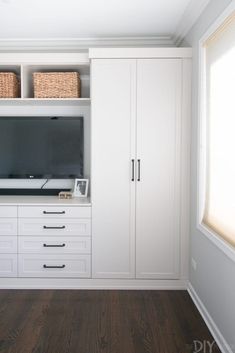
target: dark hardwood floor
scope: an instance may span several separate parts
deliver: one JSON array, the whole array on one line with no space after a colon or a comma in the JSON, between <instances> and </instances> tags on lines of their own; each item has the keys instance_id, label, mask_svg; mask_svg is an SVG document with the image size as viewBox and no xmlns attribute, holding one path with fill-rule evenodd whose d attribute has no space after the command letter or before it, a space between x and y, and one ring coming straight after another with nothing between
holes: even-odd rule
<instances>
[{"instance_id":1,"label":"dark hardwood floor","mask_svg":"<svg viewBox=\"0 0 235 353\"><path fill-rule=\"evenodd\" d=\"M79 291L45 290L0 290L0 352L9 353L186 353L190 352L201 353L216 353L220 352L215 342L212 347L213 339L195 306L186 291L91 291L83 290Z\"/></svg>"}]
</instances>

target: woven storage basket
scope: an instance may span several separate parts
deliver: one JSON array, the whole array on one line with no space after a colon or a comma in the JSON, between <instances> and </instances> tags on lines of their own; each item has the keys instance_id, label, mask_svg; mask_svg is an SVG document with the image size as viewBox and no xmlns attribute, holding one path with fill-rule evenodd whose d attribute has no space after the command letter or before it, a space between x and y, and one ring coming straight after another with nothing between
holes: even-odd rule
<instances>
[{"instance_id":1,"label":"woven storage basket","mask_svg":"<svg viewBox=\"0 0 235 353\"><path fill-rule=\"evenodd\" d=\"M18 98L19 96L19 84L16 73L11 72L0 72L0 98Z\"/></svg>"},{"instance_id":2,"label":"woven storage basket","mask_svg":"<svg viewBox=\"0 0 235 353\"><path fill-rule=\"evenodd\" d=\"M46 72L48 73L36 72L38 73L33 73L33 77L34 95L35 98L79 98L81 95L81 83L80 76L78 72Z\"/></svg>"}]
</instances>

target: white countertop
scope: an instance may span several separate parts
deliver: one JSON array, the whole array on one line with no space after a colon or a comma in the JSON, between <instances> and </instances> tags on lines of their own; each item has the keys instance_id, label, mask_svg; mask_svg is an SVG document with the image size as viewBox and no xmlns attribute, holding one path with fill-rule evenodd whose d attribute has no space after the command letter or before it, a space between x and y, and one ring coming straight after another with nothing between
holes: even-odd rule
<instances>
[{"instance_id":1,"label":"white countertop","mask_svg":"<svg viewBox=\"0 0 235 353\"><path fill-rule=\"evenodd\" d=\"M18 195L16 196L0 196L0 206L7 205L5 206L16 205L20 205L24 206L31 205L29 206L49 205L53 205L62 206L66 205L71 206L91 206L91 203L90 198L80 198L64 199L60 199L56 196L22 196Z\"/></svg>"}]
</instances>

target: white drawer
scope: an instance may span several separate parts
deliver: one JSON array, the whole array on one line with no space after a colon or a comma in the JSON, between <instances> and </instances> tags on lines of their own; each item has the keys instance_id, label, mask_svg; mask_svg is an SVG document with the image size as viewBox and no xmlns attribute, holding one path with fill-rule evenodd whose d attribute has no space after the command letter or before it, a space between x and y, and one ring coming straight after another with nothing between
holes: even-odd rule
<instances>
[{"instance_id":1,"label":"white drawer","mask_svg":"<svg viewBox=\"0 0 235 353\"><path fill-rule=\"evenodd\" d=\"M13 217L11 218L17 217L17 206L0 206L0 217L3 218L9 218Z\"/></svg>"},{"instance_id":2,"label":"white drawer","mask_svg":"<svg viewBox=\"0 0 235 353\"><path fill-rule=\"evenodd\" d=\"M17 219L15 218L0 218L0 236L6 236L17 235Z\"/></svg>"},{"instance_id":3,"label":"white drawer","mask_svg":"<svg viewBox=\"0 0 235 353\"><path fill-rule=\"evenodd\" d=\"M50 218L46 219L34 218L22 218L18 220L19 235L28 235L35 236L33 235L40 236L40 235L61 236L65 235L68 236L91 236L91 219L58 219Z\"/></svg>"},{"instance_id":4,"label":"white drawer","mask_svg":"<svg viewBox=\"0 0 235 353\"><path fill-rule=\"evenodd\" d=\"M0 277L17 277L17 255L15 254L0 254Z\"/></svg>"},{"instance_id":5,"label":"white drawer","mask_svg":"<svg viewBox=\"0 0 235 353\"><path fill-rule=\"evenodd\" d=\"M19 253L23 253L52 254L91 254L91 241L90 237L35 237L23 236L19 238Z\"/></svg>"},{"instance_id":6,"label":"white drawer","mask_svg":"<svg viewBox=\"0 0 235 353\"><path fill-rule=\"evenodd\" d=\"M19 277L75 277L79 278L80 277L84 278L86 277L90 277L91 273L91 259L90 255L32 255L24 254L19 256L18 260L19 268Z\"/></svg>"},{"instance_id":7,"label":"white drawer","mask_svg":"<svg viewBox=\"0 0 235 353\"><path fill-rule=\"evenodd\" d=\"M17 236L1 236L0 239L0 254L4 254L2 253L8 254L17 253Z\"/></svg>"},{"instance_id":8,"label":"white drawer","mask_svg":"<svg viewBox=\"0 0 235 353\"><path fill-rule=\"evenodd\" d=\"M75 207L77 206L72 207L64 206L66 207L60 206L30 206L32 207L24 206L20 206L18 210L19 217L26 218L30 217L35 218L87 218L91 218L91 207Z\"/></svg>"}]
</instances>

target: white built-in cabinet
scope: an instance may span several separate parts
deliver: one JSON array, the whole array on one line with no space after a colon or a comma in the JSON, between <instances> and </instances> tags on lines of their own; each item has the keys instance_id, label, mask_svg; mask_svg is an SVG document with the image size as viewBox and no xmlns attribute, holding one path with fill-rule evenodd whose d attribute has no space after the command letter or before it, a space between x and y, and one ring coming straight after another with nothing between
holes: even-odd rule
<instances>
[{"instance_id":1,"label":"white built-in cabinet","mask_svg":"<svg viewBox=\"0 0 235 353\"><path fill-rule=\"evenodd\" d=\"M10 207L0 206L0 277L17 277L17 211L15 207Z\"/></svg>"},{"instance_id":2,"label":"white built-in cabinet","mask_svg":"<svg viewBox=\"0 0 235 353\"><path fill-rule=\"evenodd\" d=\"M0 287L41 288L163 288L185 288L187 281L188 258L189 198L190 116L190 92L191 50L187 48L95 48L86 53L2 53L0 57L0 71L14 70L21 80L21 98L0 100L1 115L53 115L84 116L84 163L85 175L90 181L90 200L60 200L55 197L0 196ZM80 71L82 82L82 97L78 99L33 99L32 72L68 70ZM12 180L0 181L3 186L12 187Z\"/></svg>"},{"instance_id":3,"label":"white built-in cabinet","mask_svg":"<svg viewBox=\"0 0 235 353\"><path fill-rule=\"evenodd\" d=\"M55 196L48 196L42 197L38 196L1 196L0 217L0 277L31 278L91 278L91 207L88 199L61 200Z\"/></svg>"},{"instance_id":4,"label":"white built-in cabinet","mask_svg":"<svg viewBox=\"0 0 235 353\"><path fill-rule=\"evenodd\" d=\"M182 263L182 244L185 240L184 218L183 214L187 184L185 177L185 170L187 163L185 151L185 131L184 120L191 118L185 115L189 103L184 100L190 96L184 93L189 77L189 62L181 57L148 57L133 58L131 54L126 58L116 56L118 49L111 51L110 58L108 50L91 52L92 122L92 240L92 277L97 278L178 279L181 277Z\"/></svg>"}]
</instances>

